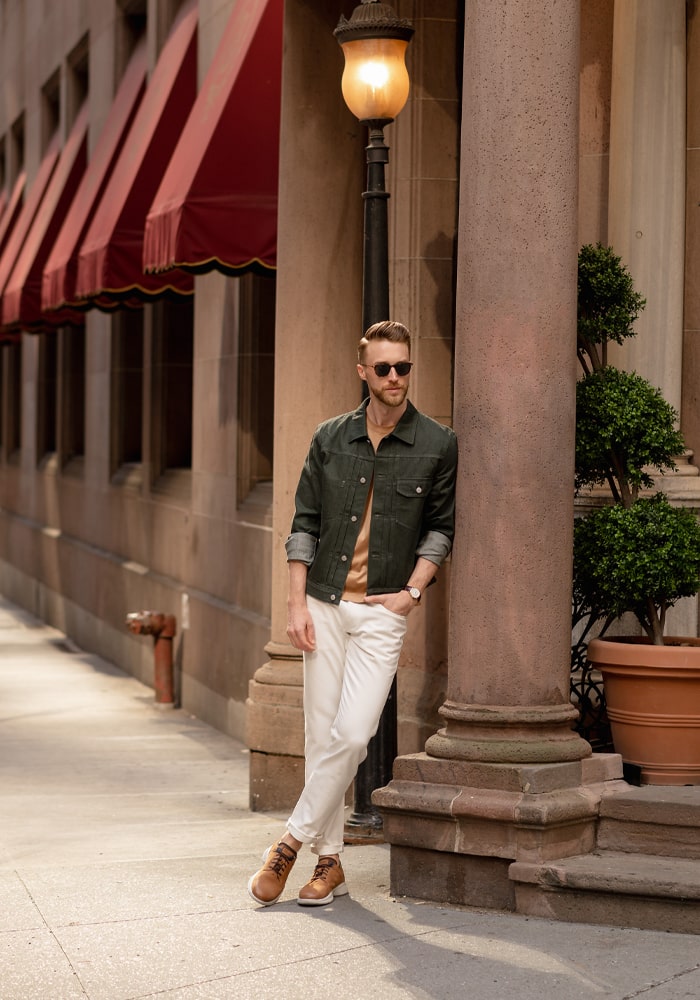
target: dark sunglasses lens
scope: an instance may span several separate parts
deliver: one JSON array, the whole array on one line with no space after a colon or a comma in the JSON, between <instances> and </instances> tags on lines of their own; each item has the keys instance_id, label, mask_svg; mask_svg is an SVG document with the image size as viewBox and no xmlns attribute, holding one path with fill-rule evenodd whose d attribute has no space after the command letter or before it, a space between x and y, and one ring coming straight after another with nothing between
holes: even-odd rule
<instances>
[{"instance_id":1,"label":"dark sunglasses lens","mask_svg":"<svg viewBox=\"0 0 700 1000\"><path fill-rule=\"evenodd\" d=\"M379 363L373 366L375 373L378 377L386 377L390 372L392 367L393 367L396 372L397 376L402 377L408 375L413 364L409 362L400 362L393 366L386 363Z\"/></svg>"}]
</instances>

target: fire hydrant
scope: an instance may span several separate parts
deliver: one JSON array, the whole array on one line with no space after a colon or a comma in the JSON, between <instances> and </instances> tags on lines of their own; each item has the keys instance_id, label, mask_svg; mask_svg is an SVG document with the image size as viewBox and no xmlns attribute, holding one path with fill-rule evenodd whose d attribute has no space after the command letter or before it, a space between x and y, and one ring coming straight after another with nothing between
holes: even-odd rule
<instances>
[{"instance_id":1,"label":"fire hydrant","mask_svg":"<svg viewBox=\"0 0 700 1000\"><path fill-rule=\"evenodd\" d=\"M148 610L126 614L126 624L130 631L137 635L152 635L154 640L154 676L155 702L158 707L167 708L174 708L174 678L172 645L176 630L176 619L174 615Z\"/></svg>"}]
</instances>

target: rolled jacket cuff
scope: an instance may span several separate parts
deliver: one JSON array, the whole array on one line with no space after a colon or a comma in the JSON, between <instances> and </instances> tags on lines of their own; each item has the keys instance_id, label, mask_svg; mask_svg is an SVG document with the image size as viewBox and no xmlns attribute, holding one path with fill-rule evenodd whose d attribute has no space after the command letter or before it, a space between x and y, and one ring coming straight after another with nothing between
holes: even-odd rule
<instances>
[{"instance_id":1,"label":"rolled jacket cuff","mask_svg":"<svg viewBox=\"0 0 700 1000\"><path fill-rule=\"evenodd\" d=\"M309 567L313 562L315 557L318 541L314 536L304 532L295 532L289 535L285 543L285 547L288 561L298 561L304 563Z\"/></svg>"},{"instance_id":2,"label":"rolled jacket cuff","mask_svg":"<svg viewBox=\"0 0 700 1000\"><path fill-rule=\"evenodd\" d=\"M424 558L438 566L440 566L451 550L452 544L451 539L442 533L437 531L428 531L420 541L416 551L416 556Z\"/></svg>"}]
</instances>

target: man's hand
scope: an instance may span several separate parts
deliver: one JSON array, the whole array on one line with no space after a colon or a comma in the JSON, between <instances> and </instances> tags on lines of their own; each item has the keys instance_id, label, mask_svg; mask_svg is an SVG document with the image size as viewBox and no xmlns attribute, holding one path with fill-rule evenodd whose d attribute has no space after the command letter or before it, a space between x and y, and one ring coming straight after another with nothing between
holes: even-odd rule
<instances>
[{"instance_id":1,"label":"man's hand","mask_svg":"<svg viewBox=\"0 0 700 1000\"><path fill-rule=\"evenodd\" d=\"M401 592L369 596L365 596L364 601L369 604L381 604L394 613L406 617L417 606L417 602L413 599L407 591L399 591Z\"/></svg>"},{"instance_id":2,"label":"man's hand","mask_svg":"<svg viewBox=\"0 0 700 1000\"><path fill-rule=\"evenodd\" d=\"M316 649L315 628L306 604L288 608L288 619L287 634L291 643L295 648L309 653Z\"/></svg>"},{"instance_id":3,"label":"man's hand","mask_svg":"<svg viewBox=\"0 0 700 1000\"><path fill-rule=\"evenodd\" d=\"M371 604L382 604L389 610L402 616L406 617L413 609L417 607L419 602L413 599L405 589L398 592L365 597L365 602ZM436 567L431 561L419 556L407 584L416 587L423 592L435 578Z\"/></svg>"},{"instance_id":4,"label":"man's hand","mask_svg":"<svg viewBox=\"0 0 700 1000\"><path fill-rule=\"evenodd\" d=\"M312 619L307 606L305 593L307 574L307 567L303 562L293 560L288 562L289 574L288 619L287 634L292 645L297 649L310 653L316 649L315 631Z\"/></svg>"}]
</instances>

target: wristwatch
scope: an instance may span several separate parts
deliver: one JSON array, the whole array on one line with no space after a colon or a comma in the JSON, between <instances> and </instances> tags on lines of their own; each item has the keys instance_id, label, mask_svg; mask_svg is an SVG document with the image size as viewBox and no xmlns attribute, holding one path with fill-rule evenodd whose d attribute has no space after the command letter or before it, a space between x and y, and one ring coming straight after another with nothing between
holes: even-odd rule
<instances>
[{"instance_id":1,"label":"wristwatch","mask_svg":"<svg viewBox=\"0 0 700 1000\"><path fill-rule=\"evenodd\" d=\"M417 587L413 586L406 585L403 589L408 592L415 601L420 602L421 598L421 591Z\"/></svg>"}]
</instances>

